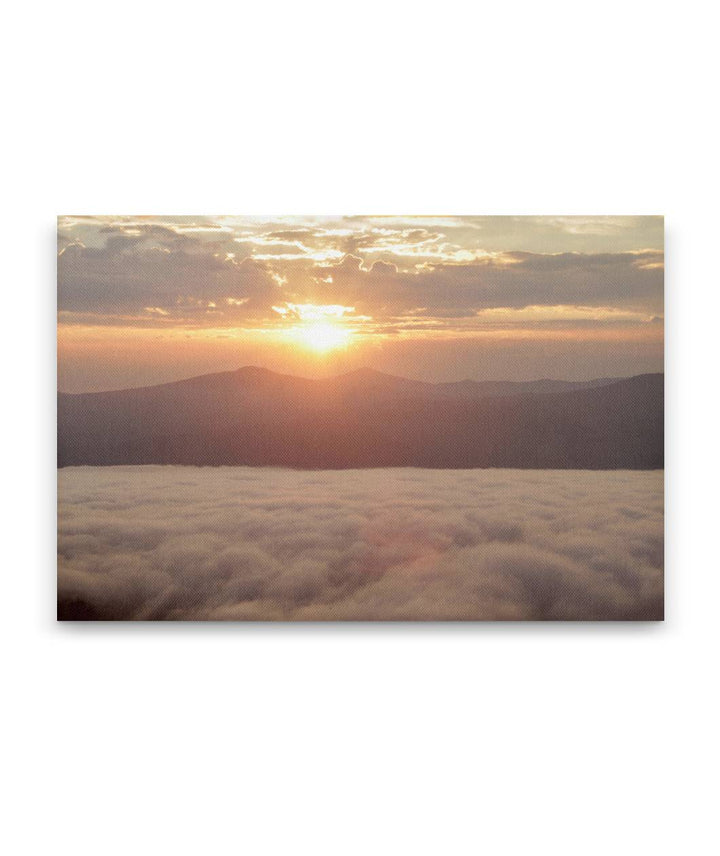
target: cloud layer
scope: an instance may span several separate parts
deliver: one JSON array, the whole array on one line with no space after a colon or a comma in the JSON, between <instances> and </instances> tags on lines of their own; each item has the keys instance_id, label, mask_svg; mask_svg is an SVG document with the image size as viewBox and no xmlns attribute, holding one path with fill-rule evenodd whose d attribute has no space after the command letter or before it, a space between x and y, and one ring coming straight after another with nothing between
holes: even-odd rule
<instances>
[{"instance_id":1,"label":"cloud layer","mask_svg":"<svg viewBox=\"0 0 720 856\"><path fill-rule=\"evenodd\" d=\"M449 620L460 619L658 619L663 612L663 474L659 472L566 472L487 470L460 471L390 470L310 472L250 468L118 467L59 470L58 595L61 616L109 619Z\"/></svg>"},{"instance_id":2,"label":"cloud layer","mask_svg":"<svg viewBox=\"0 0 720 856\"><path fill-rule=\"evenodd\" d=\"M374 218L142 218L64 217L59 220L58 303L63 323L148 326L186 325L193 327L261 326L269 320L279 320L272 307L306 303L343 305L366 332L422 328L422 319L434 318L446 329L456 329L451 319L475 319L482 310L562 307L558 320L565 321L570 307L601 310L601 318L621 310L632 320L643 323L663 313L663 239L661 218Z\"/></svg>"}]
</instances>

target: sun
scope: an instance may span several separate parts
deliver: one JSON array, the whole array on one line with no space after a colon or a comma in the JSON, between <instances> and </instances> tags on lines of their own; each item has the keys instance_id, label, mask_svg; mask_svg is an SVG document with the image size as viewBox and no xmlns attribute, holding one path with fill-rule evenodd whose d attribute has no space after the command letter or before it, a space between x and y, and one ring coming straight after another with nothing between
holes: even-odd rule
<instances>
[{"instance_id":1,"label":"sun","mask_svg":"<svg viewBox=\"0 0 720 856\"><path fill-rule=\"evenodd\" d=\"M349 326L345 316L354 313L355 307L337 304L287 303L271 308L282 317L285 322L294 321L291 325L283 328L282 334L301 346L319 355L325 354L337 349L347 347L355 331Z\"/></svg>"},{"instance_id":2,"label":"sun","mask_svg":"<svg viewBox=\"0 0 720 856\"><path fill-rule=\"evenodd\" d=\"M325 353L347 345L351 335L350 331L346 328L326 321L322 321L299 326L294 331L297 339L314 352L319 353Z\"/></svg>"}]
</instances>

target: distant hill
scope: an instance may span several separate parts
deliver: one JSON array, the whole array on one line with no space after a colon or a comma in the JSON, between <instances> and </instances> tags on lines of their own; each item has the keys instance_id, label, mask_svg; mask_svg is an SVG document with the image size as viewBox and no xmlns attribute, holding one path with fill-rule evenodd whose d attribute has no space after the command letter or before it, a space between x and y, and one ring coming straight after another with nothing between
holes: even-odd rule
<instances>
[{"instance_id":1,"label":"distant hill","mask_svg":"<svg viewBox=\"0 0 720 856\"><path fill-rule=\"evenodd\" d=\"M323 380L290 377L254 366L156 386L99 393L58 394L58 465L170 464L283 466L309 468L351 468L401 466L441 468L488 467L531 468L646 469L664 466L663 445L664 375L652 374L623 379L609 378L580 383L546 380L523 383L467 381L435 384L400 378L366 369Z\"/></svg>"}]
</instances>

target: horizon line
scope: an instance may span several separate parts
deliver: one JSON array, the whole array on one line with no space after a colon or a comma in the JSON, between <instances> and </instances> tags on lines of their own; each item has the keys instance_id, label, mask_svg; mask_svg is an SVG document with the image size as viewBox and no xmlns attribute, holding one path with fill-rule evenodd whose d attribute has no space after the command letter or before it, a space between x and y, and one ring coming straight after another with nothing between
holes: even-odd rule
<instances>
[{"instance_id":1,"label":"horizon line","mask_svg":"<svg viewBox=\"0 0 720 856\"><path fill-rule=\"evenodd\" d=\"M185 383L205 378L236 374L250 370L281 378L288 378L316 383L321 383L363 374L378 376L395 380L432 386L448 386L464 384L511 384L515 386L546 383L577 384L590 384L605 381L609 383L646 376L664 375L664 371L652 372L641 372L637 374L595 377L581 380L545 377L524 380L492 379L479 380L468 378L450 381L431 381L397 375L375 369L369 366L364 366L351 370L323 377L311 377L278 371L254 364L247 364L238 368L204 373L167 381L163 381L135 386L73 392L57 389L57 395L97 395L163 387Z\"/></svg>"}]
</instances>

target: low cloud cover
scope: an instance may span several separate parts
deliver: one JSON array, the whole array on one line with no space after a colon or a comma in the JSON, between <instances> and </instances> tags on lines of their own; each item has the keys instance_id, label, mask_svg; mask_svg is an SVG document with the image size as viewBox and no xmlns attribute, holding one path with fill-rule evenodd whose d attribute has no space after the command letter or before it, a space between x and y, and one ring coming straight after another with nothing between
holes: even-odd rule
<instances>
[{"instance_id":1,"label":"low cloud cover","mask_svg":"<svg viewBox=\"0 0 720 856\"><path fill-rule=\"evenodd\" d=\"M137 620L162 619L258 620L487 619L659 619L663 613L663 472L512 471L508 470L434 471L412 469L316 472L245 468L117 467L113 468L70 468L59 471L58 598L60 617Z\"/></svg>"}]
</instances>

